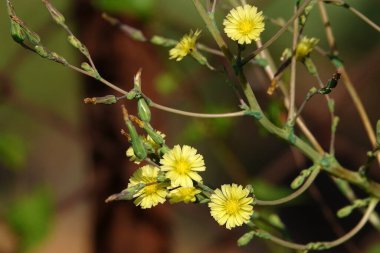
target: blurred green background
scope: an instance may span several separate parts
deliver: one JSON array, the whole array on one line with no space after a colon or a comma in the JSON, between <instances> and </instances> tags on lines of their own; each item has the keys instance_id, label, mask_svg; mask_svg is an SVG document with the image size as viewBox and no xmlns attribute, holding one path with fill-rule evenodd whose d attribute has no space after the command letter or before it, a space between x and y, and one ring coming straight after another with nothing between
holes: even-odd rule
<instances>
[{"instance_id":1,"label":"blurred green background","mask_svg":"<svg viewBox=\"0 0 380 253\"><path fill-rule=\"evenodd\" d=\"M118 132L123 125L119 106L85 105L81 102L85 97L106 95L113 93L99 83L29 52L13 42L9 34L9 22L4 2L0 11L0 253L25 252L83 253L90 252L181 252L292 252L260 240L255 240L245 248L236 247L236 239L245 232L242 228L227 232L210 217L206 206L164 204L151 210L141 211L130 203L104 204L104 198L124 188L130 175L136 167L128 162L125 153L128 143ZM202 29L201 43L216 47L190 1L155 0L53 0L52 4L65 15L69 26L88 47L102 76L126 89L132 88L133 75L143 67L143 89L155 102L183 110L220 113L239 110L239 101L232 89L232 84L223 72L211 72L188 56L181 62L169 61L168 49L133 41L99 17L103 11L119 17L123 22L140 29L148 36L157 35L178 39L192 29ZM204 178L213 187L226 183L254 184L256 196L261 199L274 199L290 194L290 181L310 163L297 151L268 134L249 118L221 119L194 119L153 110L153 124L167 135L168 145L187 144L196 147L205 158L207 168ZM341 56L366 107L373 125L380 116L378 103L380 72L380 35L346 10L327 5ZM337 220L333 213L347 203L326 175L322 175L309 193L292 203L276 208L259 210L264 216L276 212L289 230L283 237L302 242L313 240L331 240L356 224L360 214L344 220ZM370 146L357 114L345 89L340 84L332 95L336 99L337 115L341 117L337 138L337 157L349 168L356 168L365 161L366 153ZM78 66L84 58L67 43L66 34L53 21L40 0L13 0L14 6L19 17L40 35L44 44ZM247 68L257 96L272 120L281 123L285 117L280 94L268 97L266 91L269 81L259 66ZM305 108L304 117L308 125L325 149L329 143L329 116L323 98L316 98ZM380 252L379 235L369 224L353 241L329 252ZM293 1L273 0L269 1L246 1L258 6L268 17L288 19L291 15ZM321 38L320 47L327 48L323 27L316 7L306 27L305 35ZM347 1L379 25L380 2L376 1L353 1ZM314 83L300 63L298 73L297 103L301 103L305 93ZM285 34L269 48L277 64L284 48L291 46L291 34ZM334 70L327 60L313 53L323 81L330 78ZM218 1L217 21L219 26L225 14L230 8L229 1ZM262 41L269 39L278 28L267 22ZM219 69L223 69L223 60L210 54L209 62ZM373 178L380 179L378 167L372 173ZM134 111L134 103L127 103L130 110Z\"/></svg>"}]
</instances>

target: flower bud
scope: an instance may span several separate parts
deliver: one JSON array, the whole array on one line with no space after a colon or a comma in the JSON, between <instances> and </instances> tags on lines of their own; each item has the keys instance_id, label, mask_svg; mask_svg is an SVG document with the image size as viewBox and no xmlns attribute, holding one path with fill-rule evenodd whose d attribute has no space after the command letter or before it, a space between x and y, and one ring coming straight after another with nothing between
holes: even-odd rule
<instances>
[{"instance_id":1,"label":"flower bud","mask_svg":"<svg viewBox=\"0 0 380 253\"><path fill-rule=\"evenodd\" d=\"M11 25L10 29L11 31L11 35L14 41L16 41L18 43L22 43L25 39L26 36L24 31L22 27L16 22L12 20L11 21Z\"/></svg>"},{"instance_id":2,"label":"flower bud","mask_svg":"<svg viewBox=\"0 0 380 253\"><path fill-rule=\"evenodd\" d=\"M151 113L148 105L145 99L143 98L139 98L138 101L138 105L137 107L138 111L138 115L141 120L145 122L150 122L151 118Z\"/></svg>"},{"instance_id":3,"label":"flower bud","mask_svg":"<svg viewBox=\"0 0 380 253\"><path fill-rule=\"evenodd\" d=\"M129 118L128 113L125 107L123 105L122 109L123 107L124 120L126 125L128 129L131 140L132 147L135 155L139 160L142 160L146 158L147 154L147 153L142 140L140 136L138 134L135 128Z\"/></svg>"},{"instance_id":4,"label":"flower bud","mask_svg":"<svg viewBox=\"0 0 380 253\"><path fill-rule=\"evenodd\" d=\"M255 232L253 231L251 231L246 233L238 239L237 243L239 247L247 245L253 238L255 234Z\"/></svg>"}]
</instances>

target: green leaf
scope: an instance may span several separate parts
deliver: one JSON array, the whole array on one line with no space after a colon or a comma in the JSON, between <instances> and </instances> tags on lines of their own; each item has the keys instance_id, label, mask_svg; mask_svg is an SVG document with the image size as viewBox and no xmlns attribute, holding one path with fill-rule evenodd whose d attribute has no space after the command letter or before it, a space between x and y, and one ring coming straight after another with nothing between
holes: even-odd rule
<instances>
[{"instance_id":1,"label":"green leaf","mask_svg":"<svg viewBox=\"0 0 380 253\"><path fill-rule=\"evenodd\" d=\"M11 227L18 235L20 239L21 248L25 251L30 249L43 240L48 233L53 211L52 199L49 193L46 189L38 189L26 195L21 197L9 206L7 211L6 218Z\"/></svg>"},{"instance_id":2,"label":"green leaf","mask_svg":"<svg viewBox=\"0 0 380 253\"><path fill-rule=\"evenodd\" d=\"M21 137L12 134L6 133L0 133L0 162L8 168L14 170L18 170L24 167L26 160L26 148L24 142Z\"/></svg>"},{"instance_id":3,"label":"green leaf","mask_svg":"<svg viewBox=\"0 0 380 253\"><path fill-rule=\"evenodd\" d=\"M96 7L104 11L114 13L127 13L131 15L136 15L139 17L145 17L150 16L153 12L155 8L154 9L156 0L95 0L94 3Z\"/></svg>"}]
</instances>

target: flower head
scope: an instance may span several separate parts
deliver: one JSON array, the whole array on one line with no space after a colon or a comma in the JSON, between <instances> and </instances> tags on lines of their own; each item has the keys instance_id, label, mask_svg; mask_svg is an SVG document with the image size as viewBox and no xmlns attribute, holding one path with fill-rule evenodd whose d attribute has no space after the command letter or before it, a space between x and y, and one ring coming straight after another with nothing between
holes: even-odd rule
<instances>
[{"instance_id":1,"label":"flower head","mask_svg":"<svg viewBox=\"0 0 380 253\"><path fill-rule=\"evenodd\" d=\"M257 7L253 6L247 4L242 6L232 9L226 17L223 22L224 30L228 37L235 41L238 41L239 44L249 44L253 41L259 40L260 34L264 29L265 25L263 21L264 19L262 12L257 12Z\"/></svg>"},{"instance_id":2,"label":"flower head","mask_svg":"<svg viewBox=\"0 0 380 253\"><path fill-rule=\"evenodd\" d=\"M315 38L313 38L303 37L296 47L296 56L297 60L302 60L306 57L309 56L312 51L319 41L319 39Z\"/></svg>"},{"instance_id":3,"label":"flower head","mask_svg":"<svg viewBox=\"0 0 380 253\"><path fill-rule=\"evenodd\" d=\"M211 211L211 214L216 221L221 225L226 224L226 228L230 229L237 226L241 226L243 223L247 223L253 213L253 198L249 196L250 190L239 185L233 184L231 185L222 185L220 189L216 189L210 197L210 201L208 205Z\"/></svg>"},{"instance_id":4,"label":"flower head","mask_svg":"<svg viewBox=\"0 0 380 253\"><path fill-rule=\"evenodd\" d=\"M197 172L205 170L205 165L202 154L197 154L197 150L189 146L185 145L181 148L178 144L172 149L165 153L163 157L160 161L161 165L161 170L166 172L166 177L170 179L173 187L181 186L186 187L193 187L193 180L199 182L202 180L201 176Z\"/></svg>"},{"instance_id":5,"label":"flower head","mask_svg":"<svg viewBox=\"0 0 380 253\"><path fill-rule=\"evenodd\" d=\"M176 46L169 51L170 58L168 59L175 59L178 61L182 60L187 54L192 53L195 49L196 51L196 41L198 38L201 32L200 30L196 30L195 32L191 31L190 33L183 36Z\"/></svg>"},{"instance_id":6,"label":"flower head","mask_svg":"<svg viewBox=\"0 0 380 253\"><path fill-rule=\"evenodd\" d=\"M196 199L195 195L200 193L202 191L193 187L180 187L171 191L169 195L170 201L170 203L175 203L182 202L187 203L194 202Z\"/></svg>"},{"instance_id":7,"label":"flower head","mask_svg":"<svg viewBox=\"0 0 380 253\"><path fill-rule=\"evenodd\" d=\"M147 184L144 188L135 194L134 197L136 198L134 202L136 206L140 205L144 209L154 207L160 203L164 203L166 197L168 193L166 189L166 185L163 183L157 182L157 178L159 169L150 165L146 165L136 170L132 176L129 181L128 188L136 185L140 183Z\"/></svg>"}]
</instances>

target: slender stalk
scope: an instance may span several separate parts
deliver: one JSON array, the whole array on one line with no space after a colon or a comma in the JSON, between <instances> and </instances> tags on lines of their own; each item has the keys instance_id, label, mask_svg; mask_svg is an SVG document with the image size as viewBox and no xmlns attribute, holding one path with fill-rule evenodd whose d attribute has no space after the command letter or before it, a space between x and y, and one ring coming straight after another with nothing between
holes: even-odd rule
<instances>
[{"instance_id":1,"label":"slender stalk","mask_svg":"<svg viewBox=\"0 0 380 253\"><path fill-rule=\"evenodd\" d=\"M318 175L320 171L319 167L318 169L314 169L311 174L306 181L301 187L291 194L285 197L275 200L266 201L264 200L260 200L256 199L256 204L259 205L266 206L277 205L285 203L290 201L296 198L306 191L312 184Z\"/></svg>"},{"instance_id":2,"label":"slender stalk","mask_svg":"<svg viewBox=\"0 0 380 253\"><path fill-rule=\"evenodd\" d=\"M296 119L296 123L297 125L316 150L321 154L325 153L324 152L323 148L321 146L318 142L315 137L310 131L303 121L302 117L297 117ZM272 57L268 49L266 49L259 53L261 57L267 59L268 63L269 63L264 69L268 76L270 80L272 80L274 76L274 70L277 69L274 62ZM280 89L283 94L284 98L284 103L286 108L289 109L289 97L288 93L281 80L279 80L279 85ZM261 42L260 40L256 42L256 43L258 47L261 47Z\"/></svg>"},{"instance_id":3,"label":"slender stalk","mask_svg":"<svg viewBox=\"0 0 380 253\"><path fill-rule=\"evenodd\" d=\"M293 24L293 32L292 49L293 55L292 53L291 64L290 85L290 93L289 91L290 96L288 118L288 122L292 121L295 115L295 106L296 86L296 62L297 64L295 52L296 50L298 39L298 26L299 22L298 21L298 17L294 19ZM296 15L297 11L297 6L295 6L294 8L294 12Z\"/></svg>"},{"instance_id":4,"label":"slender stalk","mask_svg":"<svg viewBox=\"0 0 380 253\"><path fill-rule=\"evenodd\" d=\"M375 23L362 13L355 8L350 5L344 1L336 0L325 1L323 2L330 3L335 3L347 9L352 12L352 13L363 21L374 29L378 32L380 32L380 26Z\"/></svg>"},{"instance_id":5,"label":"slender stalk","mask_svg":"<svg viewBox=\"0 0 380 253\"><path fill-rule=\"evenodd\" d=\"M236 117L240 117L245 115L247 113L244 111L240 111L228 113L212 114L203 113L199 113L184 111L168 107L158 104L154 102L150 102L150 104L149 105L154 108L173 113L185 116L187 116L199 118L219 118Z\"/></svg>"},{"instance_id":6,"label":"slender stalk","mask_svg":"<svg viewBox=\"0 0 380 253\"><path fill-rule=\"evenodd\" d=\"M372 146L374 149L376 146L376 138L374 130L370 122L368 115L360 98L344 66L342 65L337 67L337 71L342 75L342 79L345 86L348 91L359 114L361 120L369 139ZM326 9L323 3L319 0L318 5L319 9L322 20L325 25L325 29L328 43L332 51L333 56L338 54L336 46L335 38L332 31ZM380 166L380 155L378 153L377 159Z\"/></svg>"},{"instance_id":7,"label":"slender stalk","mask_svg":"<svg viewBox=\"0 0 380 253\"><path fill-rule=\"evenodd\" d=\"M268 232L260 230L256 230L260 236L260 233L264 239L267 239L277 244L287 248L298 250L320 250L332 248L342 244L351 238L359 232L364 226L367 223L371 213L373 212L379 200L377 199L372 199L366 211L361 219L356 226L347 233L341 237L337 239L332 241L320 242L314 242L306 244L300 244L287 241L268 233Z\"/></svg>"}]
</instances>

